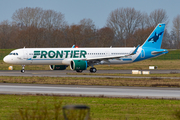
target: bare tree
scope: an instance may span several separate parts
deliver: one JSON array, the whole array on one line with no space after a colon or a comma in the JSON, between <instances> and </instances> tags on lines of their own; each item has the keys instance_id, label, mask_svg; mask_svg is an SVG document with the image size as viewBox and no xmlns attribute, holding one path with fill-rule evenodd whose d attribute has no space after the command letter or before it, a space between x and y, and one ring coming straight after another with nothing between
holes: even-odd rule
<instances>
[{"instance_id":1,"label":"bare tree","mask_svg":"<svg viewBox=\"0 0 180 120\"><path fill-rule=\"evenodd\" d=\"M149 17L147 13L142 13L140 27L141 29L145 29L149 27L148 26L146 22L148 18Z\"/></svg>"},{"instance_id":2,"label":"bare tree","mask_svg":"<svg viewBox=\"0 0 180 120\"><path fill-rule=\"evenodd\" d=\"M12 25L12 23L7 20L6 20L0 23L0 47L1 49L6 48L13 48L15 47L17 43L14 42L14 37L16 37L18 29L17 31L17 27Z\"/></svg>"},{"instance_id":3,"label":"bare tree","mask_svg":"<svg viewBox=\"0 0 180 120\"><path fill-rule=\"evenodd\" d=\"M114 33L112 29L107 27L103 27L105 28L101 28L101 29L97 31L98 37L98 42L97 40L98 46L103 47L107 47L108 45L108 47L113 45Z\"/></svg>"},{"instance_id":4,"label":"bare tree","mask_svg":"<svg viewBox=\"0 0 180 120\"><path fill-rule=\"evenodd\" d=\"M12 17L13 21L14 22L18 25L23 25L27 27L32 26L40 28L44 27L43 28L53 29L51 28L56 29L58 29L62 27L66 23L64 17L64 16L61 12L57 12L52 10L43 10L42 8L36 7L37 8L25 7L27 8L22 8L17 10L14 12Z\"/></svg>"},{"instance_id":5,"label":"bare tree","mask_svg":"<svg viewBox=\"0 0 180 120\"><path fill-rule=\"evenodd\" d=\"M45 10L43 13L42 20L42 24L40 25L44 28L47 28L48 30L53 29L58 29L63 28L66 24L66 20L65 22L64 16L61 12L57 12L52 10Z\"/></svg>"},{"instance_id":6,"label":"bare tree","mask_svg":"<svg viewBox=\"0 0 180 120\"><path fill-rule=\"evenodd\" d=\"M171 44L170 43L170 48L173 49L179 48L177 47L179 46L177 42L177 37L175 31L172 30L170 33L170 40L169 40Z\"/></svg>"},{"instance_id":7,"label":"bare tree","mask_svg":"<svg viewBox=\"0 0 180 120\"><path fill-rule=\"evenodd\" d=\"M95 25L93 21L94 20L88 19L82 19L79 23L81 26L83 31L86 29L93 29L91 30L95 29Z\"/></svg>"},{"instance_id":8,"label":"bare tree","mask_svg":"<svg viewBox=\"0 0 180 120\"><path fill-rule=\"evenodd\" d=\"M154 27L158 25L159 23L163 23L168 24L168 17L166 11L163 9L157 9L153 11L152 11L149 16L146 20L146 25L147 23L148 27Z\"/></svg>"},{"instance_id":9,"label":"bare tree","mask_svg":"<svg viewBox=\"0 0 180 120\"><path fill-rule=\"evenodd\" d=\"M13 22L13 24L17 26L19 29L19 34L14 38L16 41L21 40L21 48L22 46L31 47L35 47L39 46L40 47L45 46L46 48L45 44L40 44L40 42L41 40L41 43L45 43L50 47L58 46L57 43L62 40L60 37L61 36L62 37L63 32L62 32L65 28L66 24L67 25L63 15L61 12L57 12L52 10L43 10L43 9L38 7L34 8L26 7L27 8L22 8L15 11L12 16ZM58 35L58 31L60 34L62 35ZM56 44L51 44L54 42Z\"/></svg>"},{"instance_id":10,"label":"bare tree","mask_svg":"<svg viewBox=\"0 0 180 120\"><path fill-rule=\"evenodd\" d=\"M173 41L171 38L171 35L168 33L167 28L164 33L164 36L162 42L161 48L171 49L174 48Z\"/></svg>"},{"instance_id":11,"label":"bare tree","mask_svg":"<svg viewBox=\"0 0 180 120\"><path fill-rule=\"evenodd\" d=\"M74 44L78 46L81 46L82 44L82 40L81 29L80 25L71 25L71 26L66 28L66 32L67 36L66 37L67 41L71 41L68 43L72 45Z\"/></svg>"},{"instance_id":12,"label":"bare tree","mask_svg":"<svg viewBox=\"0 0 180 120\"><path fill-rule=\"evenodd\" d=\"M13 22L15 22L17 24L22 24L27 27L30 26L40 27L41 23L42 25L41 21L43 10L42 8L37 8L39 7L33 8L27 7L25 8L21 8L15 11L12 16Z\"/></svg>"},{"instance_id":13,"label":"bare tree","mask_svg":"<svg viewBox=\"0 0 180 120\"><path fill-rule=\"evenodd\" d=\"M177 15L173 20L173 27L172 31L173 31L175 37L173 37L177 39L174 41L176 41L176 45L178 45L177 48L180 48L180 15Z\"/></svg>"},{"instance_id":14,"label":"bare tree","mask_svg":"<svg viewBox=\"0 0 180 120\"><path fill-rule=\"evenodd\" d=\"M96 43L97 38L95 25L93 21L94 20L88 19L82 19L79 23L81 30L81 34L82 38L81 45L84 46L92 46L96 44L95 41Z\"/></svg>"},{"instance_id":15,"label":"bare tree","mask_svg":"<svg viewBox=\"0 0 180 120\"><path fill-rule=\"evenodd\" d=\"M133 46L142 45L147 38L154 28L155 27L150 27L148 28L135 30L137 31L133 32L135 33L131 35L127 40L127 46Z\"/></svg>"},{"instance_id":16,"label":"bare tree","mask_svg":"<svg viewBox=\"0 0 180 120\"><path fill-rule=\"evenodd\" d=\"M117 9L111 12L107 20L107 26L111 28L111 30L112 28L115 34L115 38L116 36L117 40L121 40L122 45L126 46L126 41L123 41L127 39L129 35L134 33L136 29L140 27L141 23L141 19L142 17L141 12L136 10L133 8L121 8Z\"/></svg>"}]
</instances>

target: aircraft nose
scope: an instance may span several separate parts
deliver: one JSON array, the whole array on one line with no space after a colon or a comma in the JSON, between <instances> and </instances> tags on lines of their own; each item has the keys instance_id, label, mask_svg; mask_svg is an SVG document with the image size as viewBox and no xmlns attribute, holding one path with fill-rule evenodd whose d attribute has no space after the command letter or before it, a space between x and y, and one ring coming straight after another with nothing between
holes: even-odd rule
<instances>
[{"instance_id":1,"label":"aircraft nose","mask_svg":"<svg viewBox=\"0 0 180 120\"><path fill-rule=\"evenodd\" d=\"M8 56L5 56L3 59L4 62L7 63L9 62Z\"/></svg>"}]
</instances>

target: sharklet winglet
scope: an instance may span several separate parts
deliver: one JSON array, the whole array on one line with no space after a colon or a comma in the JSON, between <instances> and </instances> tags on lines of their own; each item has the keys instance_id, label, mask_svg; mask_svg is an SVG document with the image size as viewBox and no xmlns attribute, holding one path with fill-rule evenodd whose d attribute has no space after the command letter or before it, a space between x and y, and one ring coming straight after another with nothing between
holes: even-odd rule
<instances>
[{"instance_id":1,"label":"sharklet winglet","mask_svg":"<svg viewBox=\"0 0 180 120\"><path fill-rule=\"evenodd\" d=\"M132 55L136 54L137 51L140 46L139 44L136 48L130 55Z\"/></svg>"},{"instance_id":2,"label":"sharklet winglet","mask_svg":"<svg viewBox=\"0 0 180 120\"><path fill-rule=\"evenodd\" d=\"M72 48L75 48L75 45L73 45Z\"/></svg>"}]
</instances>

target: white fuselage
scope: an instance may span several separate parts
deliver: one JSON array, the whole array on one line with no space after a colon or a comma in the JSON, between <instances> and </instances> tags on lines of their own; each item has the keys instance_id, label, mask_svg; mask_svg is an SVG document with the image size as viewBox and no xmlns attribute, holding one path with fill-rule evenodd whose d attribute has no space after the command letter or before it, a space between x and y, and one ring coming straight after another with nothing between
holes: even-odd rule
<instances>
[{"instance_id":1,"label":"white fuselage","mask_svg":"<svg viewBox=\"0 0 180 120\"><path fill-rule=\"evenodd\" d=\"M13 51L8 55L4 58L4 60L5 62L10 64L25 65L69 65L71 60L75 60L92 58L107 57L114 56L127 55L134 51L135 49L135 47L131 47L127 48L27 48L17 49ZM130 63L134 61L139 55L141 52L141 48L139 48L137 52L138 54L121 58L115 59L103 60L98 63L99 64L121 64ZM146 55L142 56L143 57Z\"/></svg>"}]
</instances>

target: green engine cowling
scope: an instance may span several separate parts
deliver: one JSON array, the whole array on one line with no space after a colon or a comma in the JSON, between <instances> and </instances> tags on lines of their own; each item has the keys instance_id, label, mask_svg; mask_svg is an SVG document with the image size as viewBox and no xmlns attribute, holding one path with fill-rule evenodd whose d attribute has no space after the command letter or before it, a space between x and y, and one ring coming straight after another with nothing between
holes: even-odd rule
<instances>
[{"instance_id":1,"label":"green engine cowling","mask_svg":"<svg viewBox=\"0 0 180 120\"><path fill-rule=\"evenodd\" d=\"M81 60L73 60L72 62L71 60L70 66L71 70L86 70L87 68L87 61Z\"/></svg>"},{"instance_id":2,"label":"green engine cowling","mask_svg":"<svg viewBox=\"0 0 180 120\"><path fill-rule=\"evenodd\" d=\"M49 65L50 69L53 70L65 70L67 66L68 65Z\"/></svg>"}]
</instances>

